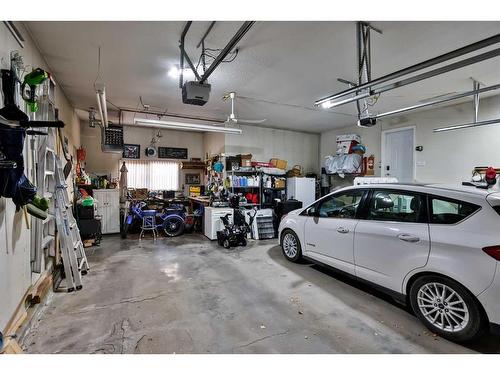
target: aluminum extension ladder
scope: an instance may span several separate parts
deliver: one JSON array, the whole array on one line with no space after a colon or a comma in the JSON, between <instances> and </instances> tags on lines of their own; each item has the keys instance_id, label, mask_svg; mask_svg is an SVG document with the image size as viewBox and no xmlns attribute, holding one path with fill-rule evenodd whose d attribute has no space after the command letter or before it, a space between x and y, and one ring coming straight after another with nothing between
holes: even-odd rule
<instances>
[{"instance_id":1,"label":"aluminum extension ladder","mask_svg":"<svg viewBox=\"0 0 500 375\"><path fill-rule=\"evenodd\" d=\"M77 224L72 212L72 206L69 200L67 189L67 185L65 181L60 159L56 157L56 171L55 175L56 179L55 194L55 215L63 263L66 282L66 290L69 292L82 289L82 275L85 275L90 269L82 242Z\"/></svg>"},{"instance_id":2,"label":"aluminum extension ladder","mask_svg":"<svg viewBox=\"0 0 500 375\"><path fill-rule=\"evenodd\" d=\"M30 135L30 142L33 168L31 181L33 181L37 188L38 195L47 199L49 204L49 212L54 212L55 175L56 163L56 148L57 132L56 128L45 127L37 130L47 134L45 135ZM45 220L32 220L33 229L32 236L31 257L31 272L41 274L43 270L48 268L46 262L48 257L56 257L56 240L55 242L56 228L55 217L49 214ZM55 120L54 107L54 99L51 95L52 80L47 80L38 88L39 100L39 109L36 113L26 110L32 120L50 121Z\"/></svg>"},{"instance_id":3,"label":"aluminum extension ladder","mask_svg":"<svg viewBox=\"0 0 500 375\"><path fill-rule=\"evenodd\" d=\"M49 204L49 213L54 211L55 173L56 162L55 141L56 137L54 128L44 128L40 130L47 132L47 136L36 136L38 145L33 144L36 148L33 155L37 157L35 172L34 175L37 187L38 194L48 200ZM55 217L49 214L45 220L32 220L34 229L34 247L32 247L32 254L31 258L32 266L32 272L41 273L43 268L42 259L45 255L55 257L56 253L55 236L56 225L54 221ZM31 142L35 143L33 138Z\"/></svg>"}]
</instances>

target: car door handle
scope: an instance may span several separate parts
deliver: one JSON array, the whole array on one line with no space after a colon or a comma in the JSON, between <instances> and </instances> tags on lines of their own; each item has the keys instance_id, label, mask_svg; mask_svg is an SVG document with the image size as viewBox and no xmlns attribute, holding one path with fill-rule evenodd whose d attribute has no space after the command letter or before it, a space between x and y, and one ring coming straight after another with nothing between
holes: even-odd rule
<instances>
[{"instance_id":1,"label":"car door handle","mask_svg":"<svg viewBox=\"0 0 500 375\"><path fill-rule=\"evenodd\" d=\"M412 235L410 234L406 234L402 233L404 234L399 234L397 237L401 240L406 242L415 243L420 241L420 238Z\"/></svg>"},{"instance_id":2,"label":"car door handle","mask_svg":"<svg viewBox=\"0 0 500 375\"><path fill-rule=\"evenodd\" d=\"M337 232L342 233L349 233L349 229L343 227L339 227L335 230L337 230Z\"/></svg>"}]
</instances>

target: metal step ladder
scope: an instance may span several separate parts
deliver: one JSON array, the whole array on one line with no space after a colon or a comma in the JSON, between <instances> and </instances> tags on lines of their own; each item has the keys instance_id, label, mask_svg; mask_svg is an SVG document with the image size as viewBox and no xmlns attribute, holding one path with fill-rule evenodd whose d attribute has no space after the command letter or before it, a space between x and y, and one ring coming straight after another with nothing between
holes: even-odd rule
<instances>
[{"instance_id":1,"label":"metal step ladder","mask_svg":"<svg viewBox=\"0 0 500 375\"><path fill-rule=\"evenodd\" d=\"M38 136L38 148L34 154L38 157L36 164L37 190L39 195L45 198L49 201L49 213L54 211L55 175L56 160L55 145L55 129L47 128L42 129L47 132L47 136ZM40 273L43 267L42 262L42 258L46 256L55 256L56 249L55 242L55 234L56 226L54 221L55 217L49 214L45 220L34 220L34 226L35 246L32 252L32 271Z\"/></svg>"},{"instance_id":2,"label":"metal step ladder","mask_svg":"<svg viewBox=\"0 0 500 375\"><path fill-rule=\"evenodd\" d=\"M55 207L54 215L56 220L57 230L59 235L60 249L62 257L66 282L66 291L69 292L82 289L82 275L85 275L90 270L78 227L72 212L72 206L69 200L65 179L60 159L57 156L56 161L55 179L56 183L55 190Z\"/></svg>"},{"instance_id":3,"label":"metal step ladder","mask_svg":"<svg viewBox=\"0 0 500 375\"><path fill-rule=\"evenodd\" d=\"M30 143L32 154L32 180L37 187L38 195L47 199L49 203L49 212L54 212L55 175L56 163L56 151L57 130L54 128L47 127L36 129L47 135L34 135L30 136ZM51 214L44 220L32 220L33 227L32 236L31 257L31 268L32 272L39 274L48 266L45 263L49 257L56 257L56 243L55 239L56 229L55 217ZM28 111L31 120L41 120L45 121L54 120L53 100L50 99L50 92L51 82L48 80L38 88L39 98L39 108L38 112L34 113Z\"/></svg>"}]
</instances>

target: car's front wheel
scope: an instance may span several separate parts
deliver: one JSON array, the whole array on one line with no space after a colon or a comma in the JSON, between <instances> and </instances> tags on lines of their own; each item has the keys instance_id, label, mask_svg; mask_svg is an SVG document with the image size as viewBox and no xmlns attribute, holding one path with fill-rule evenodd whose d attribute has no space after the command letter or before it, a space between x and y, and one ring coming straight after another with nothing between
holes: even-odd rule
<instances>
[{"instance_id":1,"label":"car's front wheel","mask_svg":"<svg viewBox=\"0 0 500 375\"><path fill-rule=\"evenodd\" d=\"M294 262L298 262L302 257L301 247L300 242L297 236L293 231L289 229L285 229L282 234L282 238L281 245L283 253L287 260Z\"/></svg>"},{"instance_id":2,"label":"car's front wheel","mask_svg":"<svg viewBox=\"0 0 500 375\"><path fill-rule=\"evenodd\" d=\"M447 339L457 342L462 342L474 340L484 333L485 322L478 303L474 297L465 287L451 279L437 275L428 275L419 278L413 283L410 289L410 300L412 308L419 319L427 326L429 330Z\"/></svg>"}]
</instances>

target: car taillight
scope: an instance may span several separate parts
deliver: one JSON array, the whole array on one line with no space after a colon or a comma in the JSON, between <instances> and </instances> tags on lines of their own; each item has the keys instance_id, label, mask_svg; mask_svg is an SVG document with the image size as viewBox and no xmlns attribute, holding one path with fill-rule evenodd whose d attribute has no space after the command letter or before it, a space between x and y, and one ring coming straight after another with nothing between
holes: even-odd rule
<instances>
[{"instance_id":1,"label":"car taillight","mask_svg":"<svg viewBox=\"0 0 500 375\"><path fill-rule=\"evenodd\" d=\"M496 245L498 246L494 246L484 247L482 250L489 255L495 259L500 261L500 246Z\"/></svg>"}]
</instances>

